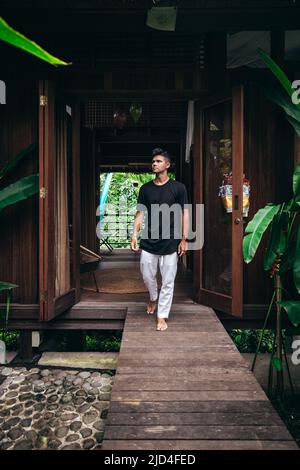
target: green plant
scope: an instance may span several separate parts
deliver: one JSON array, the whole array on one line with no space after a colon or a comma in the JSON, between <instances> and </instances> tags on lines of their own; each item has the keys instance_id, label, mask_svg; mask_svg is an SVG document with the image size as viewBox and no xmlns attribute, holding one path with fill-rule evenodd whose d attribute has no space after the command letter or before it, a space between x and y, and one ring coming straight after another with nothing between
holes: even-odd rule
<instances>
[{"instance_id":1,"label":"green plant","mask_svg":"<svg viewBox=\"0 0 300 470\"><path fill-rule=\"evenodd\" d=\"M114 352L118 352L120 348L121 343L122 333L114 332L113 334L109 333L109 335L102 333L95 333L89 332L91 333L85 335L84 342L84 349L87 351L97 351Z\"/></svg>"},{"instance_id":2,"label":"green plant","mask_svg":"<svg viewBox=\"0 0 300 470\"><path fill-rule=\"evenodd\" d=\"M70 65L70 63L67 63L57 58L50 54L35 42L27 38L19 32L14 29L6 23L4 19L0 17L0 40L8 43L20 49L24 50L28 53L36 56L40 59L45 61L55 66L60 65Z\"/></svg>"},{"instance_id":3,"label":"green plant","mask_svg":"<svg viewBox=\"0 0 300 470\"><path fill-rule=\"evenodd\" d=\"M235 329L230 332L230 336L234 342L240 352L245 353L252 353L256 351L260 338L262 334L262 330ZM273 330L265 330L263 334L261 343L260 344L259 352L266 352L271 353L273 344L274 334Z\"/></svg>"},{"instance_id":4,"label":"green plant","mask_svg":"<svg viewBox=\"0 0 300 470\"><path fill-rule=\"evenodd\" d=\"M12 351L16 350L18 346L19 336L19 331L0 331L0 340L1 340L5 341L6 345L6 349Z\"/></svg>"},{"instance_id":5,"label":"green plant","mask_svg":"<svg viewBox=\"0 0 300 470\"><path fill-rule=\"evenodd\" d=\"M289 320L297 327L300 322L300 301L292 298L292 294L284 287L286 279L292 274L296 290L300 294L300 233L298 223L300 207L300 163L295 168L292 181L293 191L293 196L290 201L279 204L268 204L257 212L246 227L243 242L243 252L244 260L247 264L252 261L266 231L271 224L263 265L264 270L269 272L274 281L274 290L263 327L262 333L252 365L252 370L254 370L256 359L267 323L274 304L276 308L276 331L271 355L269 379L269 392L271 392L273 380L273 367L276 371L277 379L275 390L276 396L282 396L284 391L283 376L283 354L288 368L284 346L282 330L282 308L286 311ZM300 107L292 103L290 98L293 91L292 86L284 73L267 54L259 50L260 55L282 85L285 91L276 89L276 94L269 88L268 97L276 96L275 102L281 105L287 114L289 122L294 126L295 130L300 129ZM286 295L287 299L283 300Z\"/></svg>"}]
</instances>

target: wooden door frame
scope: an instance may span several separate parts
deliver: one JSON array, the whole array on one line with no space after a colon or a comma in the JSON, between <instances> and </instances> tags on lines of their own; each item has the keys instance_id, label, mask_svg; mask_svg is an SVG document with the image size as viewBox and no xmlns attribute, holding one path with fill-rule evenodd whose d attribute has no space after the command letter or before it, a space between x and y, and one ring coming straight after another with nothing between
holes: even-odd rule
<instances>
[{"instance_id":1,"label":"wooden door frame","mask_svg":"<svg viewBox=\"0 0 300 470\"><path fill-rule=\"evenodd\" d=\"M234 166L232 186L232 199L233 203L232 216L232 288L231 295L213 292L203 288L203 249L194 252L194 278L195 300L199 302L235 316L242 317L243 311L243 262L242 251L243 229L243 172L244 142L243 138L244 130L244 93L243 86L241 85L233 88L231 96L221 94L216 98L210 97L204 103L198 101L195 105L195 129L194 146L195 150L194 169L195 204L203 204L204 200L204 187L203 182L204 178L203 157L203 110L205 108L231 99L232 103L232 169ZM240 223L236 224L235 219L240 219Z\"/></svg>"},{"instance_id":2,"label":"wooden door frame","mask_svg":"<svg viewBox=\"0 0 300 470\"><path fill-rule=\"evenodd\" d=\"M80 300L80 203L78 206L78 198L80 202L80 168L78 164L80 155L80 113L79 104L75 102L72 117L72 193L73 197L72 220L74 230L73 239L71 284L75 287L55 298L55 238L54 185L55 181L54 168L54 159L56 155L55 120L55 86L53 82L46 80L40 80L39 85L39 194L39 288L40 321L49 321L73 305Z\"/></svg>"},{"instance_id":3,"label":"wooden door frame","mask_svg":"<svg viewBox=\"0 0 300 470\"><path fill-rule=\"evenodd\" d=\"M72 229L73 239L72 262L72 269L73 283L75 290L75 303L79 302L81 297L80 276L80 253L81 231L81 218L80 183L80 141L81 119L81 108L79 100L73 100L72 105L72 179L73 204L72 211Z\"/></svg>"},{"instance_id":4,"label":"wooden door frame","mask_svg":"<svg viewBox=\"0 0 300 470\"><path fill-rule=\"evenodd\" d=\"M54 225L54 201L53 192L47 189L53 187L54 180L53 167L50 163L50 158L53 158L55 148L54 133L54 91L53 84L46 80L40 80L39 83L39 248L39 292L40 314L40 321L47 321L47 310L54 310L54 283L48 281L54 278L55 272L54 259L55 261L54 250L49 253L50 247L54 247L54 232L49 233L49 227Z\"/></svg>"}]
</instances>

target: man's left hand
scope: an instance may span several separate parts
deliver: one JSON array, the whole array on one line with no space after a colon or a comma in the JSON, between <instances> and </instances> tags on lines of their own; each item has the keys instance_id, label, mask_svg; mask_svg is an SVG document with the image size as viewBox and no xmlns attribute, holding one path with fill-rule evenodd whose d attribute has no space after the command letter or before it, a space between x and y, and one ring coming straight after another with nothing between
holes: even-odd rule
<instances>
[{"instance_id":1,"label":"man's left hand","mask_svg":"<svg viewBox=\"0 0 300 470\"><path fill-rule=\"evenodd\" d=\"M185 240L181 240L180 244L178 246L178 253L179 257L183 256L186 253L187 249L187 241Z\"/></svg>"}]
</instances>

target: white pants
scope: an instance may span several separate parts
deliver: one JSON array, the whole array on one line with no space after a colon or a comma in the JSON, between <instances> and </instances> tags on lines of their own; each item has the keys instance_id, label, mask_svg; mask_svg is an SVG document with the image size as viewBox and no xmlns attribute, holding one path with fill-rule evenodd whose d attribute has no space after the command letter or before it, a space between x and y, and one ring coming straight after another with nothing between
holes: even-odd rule
<instances>
[{"instance_id":1,"label":"white pants","mask_svg":"<svg viewBox=\"0 0 300 470\"><path fill-rule=\"evenodd\" d=\"M168 318L171 307L173 297L174 285L177 269L178 256L176 252L166 255L155 255L142 250L141 252L140 267L144 282L148 289L151 301L156 301L158 297L157 281L156 277L157 273L157 266L159 261L160 272L162 279L162 284L160 292L157 310L157 318Z\"/></svg>"}]
</instances>

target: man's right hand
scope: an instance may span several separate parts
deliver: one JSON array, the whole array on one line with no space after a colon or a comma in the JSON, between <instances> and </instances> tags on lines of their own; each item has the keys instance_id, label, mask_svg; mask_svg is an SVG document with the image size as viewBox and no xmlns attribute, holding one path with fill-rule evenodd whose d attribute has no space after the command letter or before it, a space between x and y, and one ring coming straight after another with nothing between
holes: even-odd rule
<instances>
[{"instance_id":1,"label":"man's right hand","mask_svg":"<svg viewBox=\"0 0 300 470\"><path fill-rule=\"evenodd\" d=\"M132 236L131 239L130 247L132 251L138 251L138 245L137 238L136 236Z\"/></svg>"}]
</instances>

